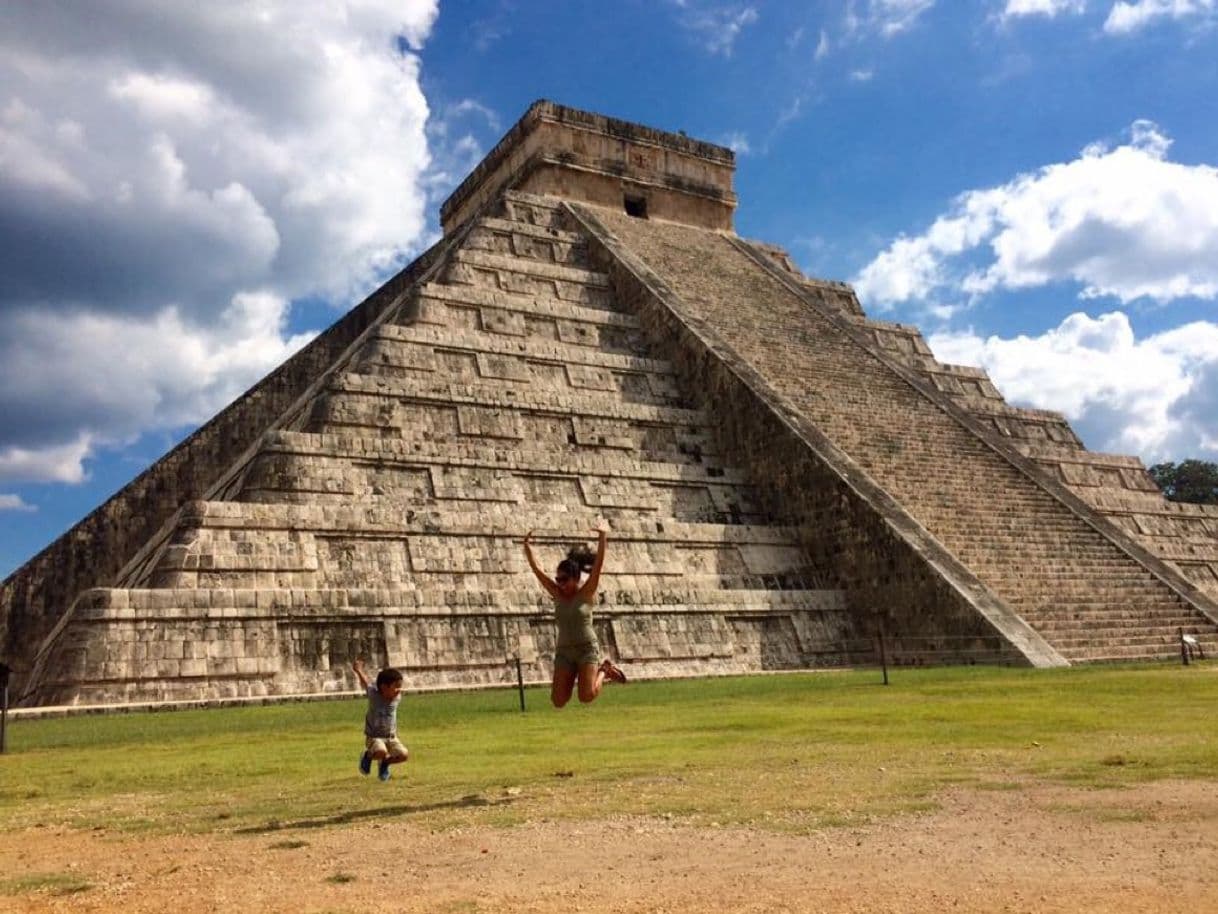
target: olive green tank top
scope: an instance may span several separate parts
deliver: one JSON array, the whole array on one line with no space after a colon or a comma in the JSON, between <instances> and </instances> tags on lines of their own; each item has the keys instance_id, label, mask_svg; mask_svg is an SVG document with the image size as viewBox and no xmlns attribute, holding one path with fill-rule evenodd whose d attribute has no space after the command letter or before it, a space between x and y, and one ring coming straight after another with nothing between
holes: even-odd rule
<instances>
[{"instance_id":1,"label":"olive green tank top","mask_svg":"<svg viewBox=\"0 0 1218 914\"><path fill-rule=\"evenodd\" d=\"M592 620L592 606L580 595L569 600L558 598L554 601L557 626L558 631L556 645L560 647L571 647L596 642L596 636Z\"/></svg>"}]
</instances>

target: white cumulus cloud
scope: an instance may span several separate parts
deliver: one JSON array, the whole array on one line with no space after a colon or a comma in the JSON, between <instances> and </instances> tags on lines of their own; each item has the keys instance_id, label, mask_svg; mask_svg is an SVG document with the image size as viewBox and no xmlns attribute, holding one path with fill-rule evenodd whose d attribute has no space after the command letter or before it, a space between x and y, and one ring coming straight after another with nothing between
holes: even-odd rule
<instances>
[{"instance_id":1,"label":"white cumulus cloud","mask_svg":"<svg viewBox=\"0 0 1218 914\"><path fill-rule=\"evenodd\" d=\"M1160 19L1177 20L1207 18L1212 17L1216 10L1215 0L1134 0L1130 2L1121 0L1113 5L1103 25L1104 32L1111 34L1128 34L1139 30Z\"/></svg>"},{"instance_id":2,"label":"white cumulus cloud","mask_svg":"<svg viewBox=\"0 0 1218 914\"><path fill-rule=\"evenodd\" d=\"M288 302L315 296L347 308L420 248L425 230L428 107L420 86L417 53L437 16L437 0L300 0L168 5L150 0L101 0L83 5L54 2L0 6L0 480L79 479L89 451L154 428L203 421L301 344L286 332Z\"/></svg>"},{"instance_id":3,"label":"white cumulus cloud","mask_svg":"<svg viewBox=\"0 0 1218 914\"><path fill-rule=\"evenodd\" d=\"M0 511L32 512L37 510L36 506L28 504L18 495L12 494L0 494Z\"/></svg>"},{"instance_id":4,"label":"white cumulus cloud","mask_svg":"<svg viewBox=\"0 0 1218 914\"><path fill-rule=\"evenodd\" d=\"M293 354L312 334L285 335L287 302L271 292L239 292L208 325L190 325L176 307L170 306L148 317L85 311L53 317L34 311L19 311L0 317L0 401L7 431L21 443L0 445L0 480L79 482L85 478L84 462L94 445L123 443L150 428L173 428L205 420L243 392L254 380Z\"/></svg>"},{"instance_id":5,"label":"white cumulus cloud","mask_svg":"<svg viewBox=\"0 0 1218 914\"><path fill-rule=\"evenodd\" d=\"M1052 18L1061 13L1077 14L1084 12L1086 5L1086 0L1008 0L1000 16L1004 20L1014 18L1032 16L1043 16Z\"/></svg>"},{"instance_id":6,"label":"white cumulus cloud","mask_svg":"<svg viewBox=\"0 0 1218 914\"><path fill-rule=\"evenodd\" d=\"M1193 457L1213 459L1218 453L1218 322L1199 321L1138 339L1125 312L1116 311L1093 317L1081 312L1069 315L1059 325L1038 336L983 337L971 331L933 334L928 341L937 357L947 362L983 366L1010 403L1064 412L1091 450L1140 455L1146 462Z\"/></svg>"},{"instance_id":7,"label":"white cumulus cloud","mask_svg":"<svg viewBox=\"0 0 1218 914\"><path fill-rule=\"evenodd\" d=\"M1077 284L1083 297L1111 296L1123 302L1144 298L1162 302L1186 296L1218 298L1218 168L1204 164L1187 165L1167 159L1171 141L1157 125L1141 120L1132 126L1128 143L1112 148L1094 143L1072 161L1049 165L997 187L965 192L922 235L898 237L853 279L862 301L884 308L897 302L952 295L977 296L998 289L1021 289L1065 281Z\"/></svg>"}]
</instances>

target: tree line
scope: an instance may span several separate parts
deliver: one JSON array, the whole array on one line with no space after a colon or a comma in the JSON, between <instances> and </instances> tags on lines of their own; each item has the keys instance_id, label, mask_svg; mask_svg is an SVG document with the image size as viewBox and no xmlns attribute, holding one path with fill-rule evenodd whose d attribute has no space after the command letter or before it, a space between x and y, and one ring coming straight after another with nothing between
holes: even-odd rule
<instances>
[{"instance_id":1,"label":"tree line","mask_svg":"<svg viewBox=\"0 0 1218 914\"><path fill-rule=\"evenodd\" d=\"M1218 504L1218 463L1193 459L1187 459L1178 463L1170 462L1156 464L1149 468L1149 474L1168 499L1173 501L1206 504Z\"/></svg>"}]
</instances>

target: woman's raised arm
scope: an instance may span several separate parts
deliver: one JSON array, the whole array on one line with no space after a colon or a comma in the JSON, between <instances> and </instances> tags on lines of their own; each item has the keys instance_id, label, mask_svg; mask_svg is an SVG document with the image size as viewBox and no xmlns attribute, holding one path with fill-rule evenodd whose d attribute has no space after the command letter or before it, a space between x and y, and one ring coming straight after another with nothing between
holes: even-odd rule
<instances>
[{"instance_id":1,"label":"woman's raised arm","mask_svg":"<svg viewBox=\"0 0 1218 914\"><path fill-rule=\"evenodd\" d=\"M606 552L607 538L607 531L602 528L594 528L593 532L597 533L599 538L598 549L594 562L587 579L581 587L579 593L585 602L591 602L597 590Z\"/></svg>"},{"instance_id":2,"label":"woman's raised arm","mask_svg":"<svg viewBox=\"0 0 1218 914\"><path fill-rule=\"evenodd\" d=\"M556 598L560 596L560 591L557 584L543 571L537 562L531 548L531 538L534 531L530 530L524 537L523 546L526 558L530 568L542 586L552 597Z\"/></svg>"}]
</instances>

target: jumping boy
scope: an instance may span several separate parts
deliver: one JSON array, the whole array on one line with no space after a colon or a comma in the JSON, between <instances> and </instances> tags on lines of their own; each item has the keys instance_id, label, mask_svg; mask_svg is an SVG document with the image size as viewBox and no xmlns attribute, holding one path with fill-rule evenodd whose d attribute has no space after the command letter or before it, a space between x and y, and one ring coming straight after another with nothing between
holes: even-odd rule
<instances>
[{"instance_id":1,"label":"jumping boy","mask_svg":"<svg viewBox=\"0 0 1218 914\"><path fill-rule=\"evenodd\" d=\"M409 754L408 749L397 737L396 715L403 685L403 674L395 668L383 668L377 675L375 686L370 683L365 672L362 658L357 658L351 666L368 698L368 707L365 719L366 749L359 761L359 769L362 774L369 775L374 758L378 763L378 776L381 781L387 781L390 776L390 765L408 761Z\"/></svg>"}]
</instances>

